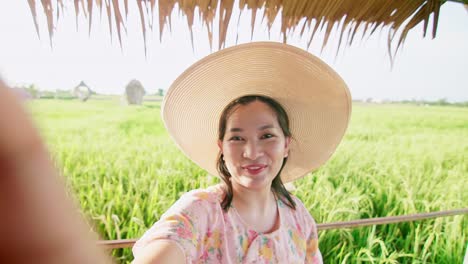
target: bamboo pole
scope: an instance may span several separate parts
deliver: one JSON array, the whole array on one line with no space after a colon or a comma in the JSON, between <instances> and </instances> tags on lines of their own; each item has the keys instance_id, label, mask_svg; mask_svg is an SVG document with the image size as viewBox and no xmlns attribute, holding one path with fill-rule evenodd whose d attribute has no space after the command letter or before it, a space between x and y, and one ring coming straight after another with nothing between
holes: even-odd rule
<instances>
[{"instance_id":1,"label":"bamboo pole","mask_svg":"<svg viewBox=\"0 0 468 264\"><path fill-rule=\"evenodd\" d=\"M417 221L427 219L459 215L468 214L468 208L462 208L460 209L456 209L443 211L423 213L407 215L395 216L373 218L363 219L348 221L328 223L318 224L317 228L319 231L335 229L350 228L356 228L360 227L378 225ZM133 246L137 239L125 239L121 240L102 240L97 242L98 245L109 249L128 248Z\"/></svg>"}]
</instances>

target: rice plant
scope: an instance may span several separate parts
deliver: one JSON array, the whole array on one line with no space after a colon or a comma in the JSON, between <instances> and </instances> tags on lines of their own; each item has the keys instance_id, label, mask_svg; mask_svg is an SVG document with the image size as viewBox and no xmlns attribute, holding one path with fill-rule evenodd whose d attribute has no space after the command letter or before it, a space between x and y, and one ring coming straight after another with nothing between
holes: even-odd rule
<instances>
[{"instance_id":1,"label":"rice plant","mask_svg":"<svg viewBox=\"0 0 468 264\"><path fill-rule=\"evenodd\" d=\"M349 129L341 145L328 163L317 171L295 182L297 188L294 193L303 201L318 223L351 220L363 218L399 215L468 207L468 139L468 108L454 107L426 107L406 105L365 105L355 104ZM68 187L79 202L83 212L103 239L139 238L185 191L218 183L217 178L209 176L184 156L169 138L160 117L160 106L158 102L146 102L141 106L122 106L118 99L110 100L91 100L86 103L72 100L32 100L28 105L59 169L67 180ZM320 248L326 263L461 263L468 243L468 223L466 215L414 222L350 229L329 230L319 233ZM120 249L111 252L118 262L127 263L133 258L129 249Z\"/></svg>"}]
</instances>

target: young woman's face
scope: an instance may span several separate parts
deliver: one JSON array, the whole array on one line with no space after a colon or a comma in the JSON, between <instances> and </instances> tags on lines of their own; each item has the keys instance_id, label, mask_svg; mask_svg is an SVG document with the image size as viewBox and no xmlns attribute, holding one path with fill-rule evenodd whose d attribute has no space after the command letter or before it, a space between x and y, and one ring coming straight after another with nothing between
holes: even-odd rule
<instances>
[{"instance_id":1,"label":"young woman's face","mask_svg":"<svg viewBox=\"0 0 468 264\"><path fill-rule=\"evenodd\" d=\"M285 137L279 123L275 112L265 103L259 101L255 101L246 105L239 105L228 118L226 124L226 131L223 140L218 142L220 149L224 156L224 160L231 175L231 180L232 184L251 189L270 188L272 182L282 166L283 160L288 155L290 139L289 137Z\"/></svg>"}]
</instances>

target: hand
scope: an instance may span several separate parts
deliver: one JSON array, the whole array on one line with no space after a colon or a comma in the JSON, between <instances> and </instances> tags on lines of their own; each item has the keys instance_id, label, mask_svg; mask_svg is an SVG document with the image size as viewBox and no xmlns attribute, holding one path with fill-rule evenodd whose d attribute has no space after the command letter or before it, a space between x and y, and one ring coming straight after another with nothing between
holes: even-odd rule
<instances>
[{"instance_id":1,"label":"hand","mask_svg":"<svg viewBox=\"0 0 468 264\"><path fill-rule=\"evenodd\" d=\"M6 263L111 263L110 259L97 246L89 227L81 217L78 208L67 195L62 179L54 168L44 144L25 110L10 89L0 79L0 259Z\"/></svg>"}]
</instances>

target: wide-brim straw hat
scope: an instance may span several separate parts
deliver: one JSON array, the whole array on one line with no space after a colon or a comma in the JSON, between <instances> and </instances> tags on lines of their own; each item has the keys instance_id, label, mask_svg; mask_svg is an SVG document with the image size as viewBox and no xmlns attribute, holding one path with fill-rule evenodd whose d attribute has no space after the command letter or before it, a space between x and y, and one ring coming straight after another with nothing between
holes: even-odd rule
<instances>
[{"instance_id":1,"label":"wide-brim straw hat","mask_svg":"<svg viewBox=\"0 0 468 264\"><path fill-rule=\"evenodd\" d=\"M245 95L263 95L273 98L281 104L288 114L292 136L288 160L281 174L282 182L289 182L299 178L318 168L328 160L335 151L345 132L349 122L351 110L351 97L347 86L340 76L324 62L315 56L297 47L273 42L257 42L234 46L211 54L192 65L177 78L167 91L162 106L162 115L167 130L183 153L194 162L211 174L219 176L216 165L219 152L217 141L218 126L221 113L231 101Z\"/></svg>"}]
</instances>

